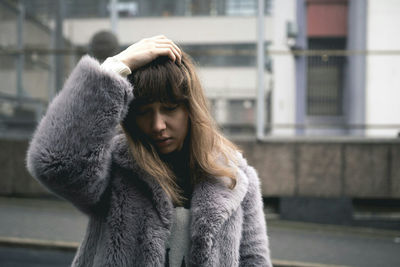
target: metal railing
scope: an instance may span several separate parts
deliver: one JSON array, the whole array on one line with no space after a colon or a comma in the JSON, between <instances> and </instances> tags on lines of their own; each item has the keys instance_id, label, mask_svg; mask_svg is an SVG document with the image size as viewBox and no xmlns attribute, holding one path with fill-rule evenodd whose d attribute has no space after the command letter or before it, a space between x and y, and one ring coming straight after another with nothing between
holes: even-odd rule
<instances>
[{"instance_id":1,"label":"metal railing","mask_svg":"<svg viewBox=\"0 0 400 267\"><path fill-rule=\"evenodd\" d=\"M354 129L363 132L370 130L389 131L393 133L400 131L400 118L396 121L381 121L352 120L353 101L356 96L351 99L349 93L353 90L351 69L359 68L352 63L353 58L371 59L378 58L386 60L400 57L400 50L383 51L376 50L272 50L267 45L265 49L266 61L265 72L271 79L266 87L265 108L265 134L272 133L276 130L291 130L293 134L319 132L323 134L332 134L351 135ZM88 47L75 47L61 35L57 34L56 27L51 27L51 23L58 23L49 15L45 17L36 17L25 11L22 6L14 6L12 1L0 0L0 14L6 14L0 17L0 81L0 130L4 133L10 130L16 125L32 125L41 117L47 105L81 56L88 52ZM240 67L256 70L256 43L235 45L188 45L187 50L196 60L200 68L231 68ZM222 105L211 104L212 112L216 114L221 112L221 107L227 115L220 121L216 115L217 121L225 132L234 135L239 134L255 135L256 105L255 89L246 96L241 98L229 95L222 95L226 104ZM289 100L283 96L277 97L278 90L287 90L282 83L282 76L276 76L277 66L289 59L297 65L287 68L299 73L298 64L301 60L304 74L303 88L304 98L299 99L300 82L295 78L296 73L291 73L291 89L295 96L295 100ZM293 112L286 117L294 117L293 113L299 111L292 107L300 104L304 106L301 120L276 119L277 112L287 112L285 108ZM390 84L390 81L381 81L383 86L390 86L400 89L400 84ZM366 98L366 87L364 85L362 99ZM224 87L214 89L224 91ZM363 108L364 116L368 112ZM33 126L25 127L32 130ZM216 99L210 99L213 104ZM282 111L278 105L283 105ZM355 105L361 101L354 101Z\"/></svg>"}]
</instances>

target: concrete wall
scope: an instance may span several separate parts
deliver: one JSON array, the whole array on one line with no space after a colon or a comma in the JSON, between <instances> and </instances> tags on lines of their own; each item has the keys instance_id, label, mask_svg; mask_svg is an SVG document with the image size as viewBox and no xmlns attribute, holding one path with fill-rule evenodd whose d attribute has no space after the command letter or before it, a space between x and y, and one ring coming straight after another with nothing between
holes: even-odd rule
<instances>
[{"instance_id":1,"label":"concrete wall","mask_svg":"<svg viewBox=\"0 0 400 267\"><path fill-rule=\"evenodd\" d=\"M248 158L249 162L257 168L262 180L262 191L264 196L295 196L333 198L349 197L354 198L400 198L400 167L398 163L400 159L400 140L371 140L365 139L329 140L301 139L281 140L271 140L261 143L243 142L239 143Z\"/></svg>"},{"instance_id":2,"label":"concrete wall","mask_svg":"<svg viewBox=\"0 0 400 267\"><path fill-rule=\"evenodd\" d=\"M0 191L0 195L7 196L47 196L49 195L45 189L28 174L25 165L25 156L28 144L28 141L14 141L1 139L0 142Z\"/></svg>"},{"instance_id":3,"label":"concrete wall","mask_svg":"<svg viewBox=\"0 0 400 267\"><path fill-rule=\"evenodd\" d=\"M236 142L242 149L250 164L256 168L261 178L263 196L269 197L287 197L296 196L305 197L338 198L346 197L355 198L393 198L400 199L400 140L388 140L348 139L344 140L270 139L262 142L248 141L240 141ZM26 172L24 161L26 150L28 145L28 141L12 141L2 139L0 143L0 195L7 196L13 195L30 196L46 196L50 195Z\"/></svg>"}]
</instances>

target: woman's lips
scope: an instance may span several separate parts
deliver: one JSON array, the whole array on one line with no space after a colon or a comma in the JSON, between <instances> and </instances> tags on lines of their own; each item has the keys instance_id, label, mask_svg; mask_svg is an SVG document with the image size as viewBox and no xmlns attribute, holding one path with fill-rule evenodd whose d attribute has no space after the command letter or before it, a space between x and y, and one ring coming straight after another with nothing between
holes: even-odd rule
<instances>
[{"instance_id":1,"label":"woman's lips","mask_svg":"<svg viewBox=\"0 0 400 267\"><path fill-rule=\"evenodd\" d=\"M157 146L160 147L168 146L172 141L172 138L165 138L161 139L157 139L154 141Z\"/></svg>"}]
</instances>

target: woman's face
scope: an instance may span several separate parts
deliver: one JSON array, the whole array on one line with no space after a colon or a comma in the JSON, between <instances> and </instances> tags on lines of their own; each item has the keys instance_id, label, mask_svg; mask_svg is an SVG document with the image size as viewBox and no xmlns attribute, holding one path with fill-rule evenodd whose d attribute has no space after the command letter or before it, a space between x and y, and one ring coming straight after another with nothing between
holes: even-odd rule
<instances>
[{"instance_id":1,"label":"woman's face","mask_svg":"<svg viewBox=\"0 0 400 267\"><path fill-rule=\"evenodd\" d=\"M135 116L136 123L139 129L150 141L158 151L159 153L166 154L176 151L179 151L183 146L184 141L188 131L189 115L187 109L184 104L153 102L153 103L141 105L136 109Z\"/></svg>"}]
</instances>

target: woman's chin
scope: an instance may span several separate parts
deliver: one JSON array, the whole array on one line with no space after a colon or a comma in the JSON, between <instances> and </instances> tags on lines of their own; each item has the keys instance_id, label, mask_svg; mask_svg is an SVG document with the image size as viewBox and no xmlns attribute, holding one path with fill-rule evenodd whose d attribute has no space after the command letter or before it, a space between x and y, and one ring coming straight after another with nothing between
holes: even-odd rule
<instances>
[{"instance_id":1,"label":"woman's chin","mask_svg":"<svg viewBox=\"0 0 400 267\"><path fill-rule=\"evenodd\" d=\"M157 150L159 153L164 155L169 154L175 151L176 149L174 147L170 146L166 146L162 147L157 147Z\"/></svg>"}]
</instances>

